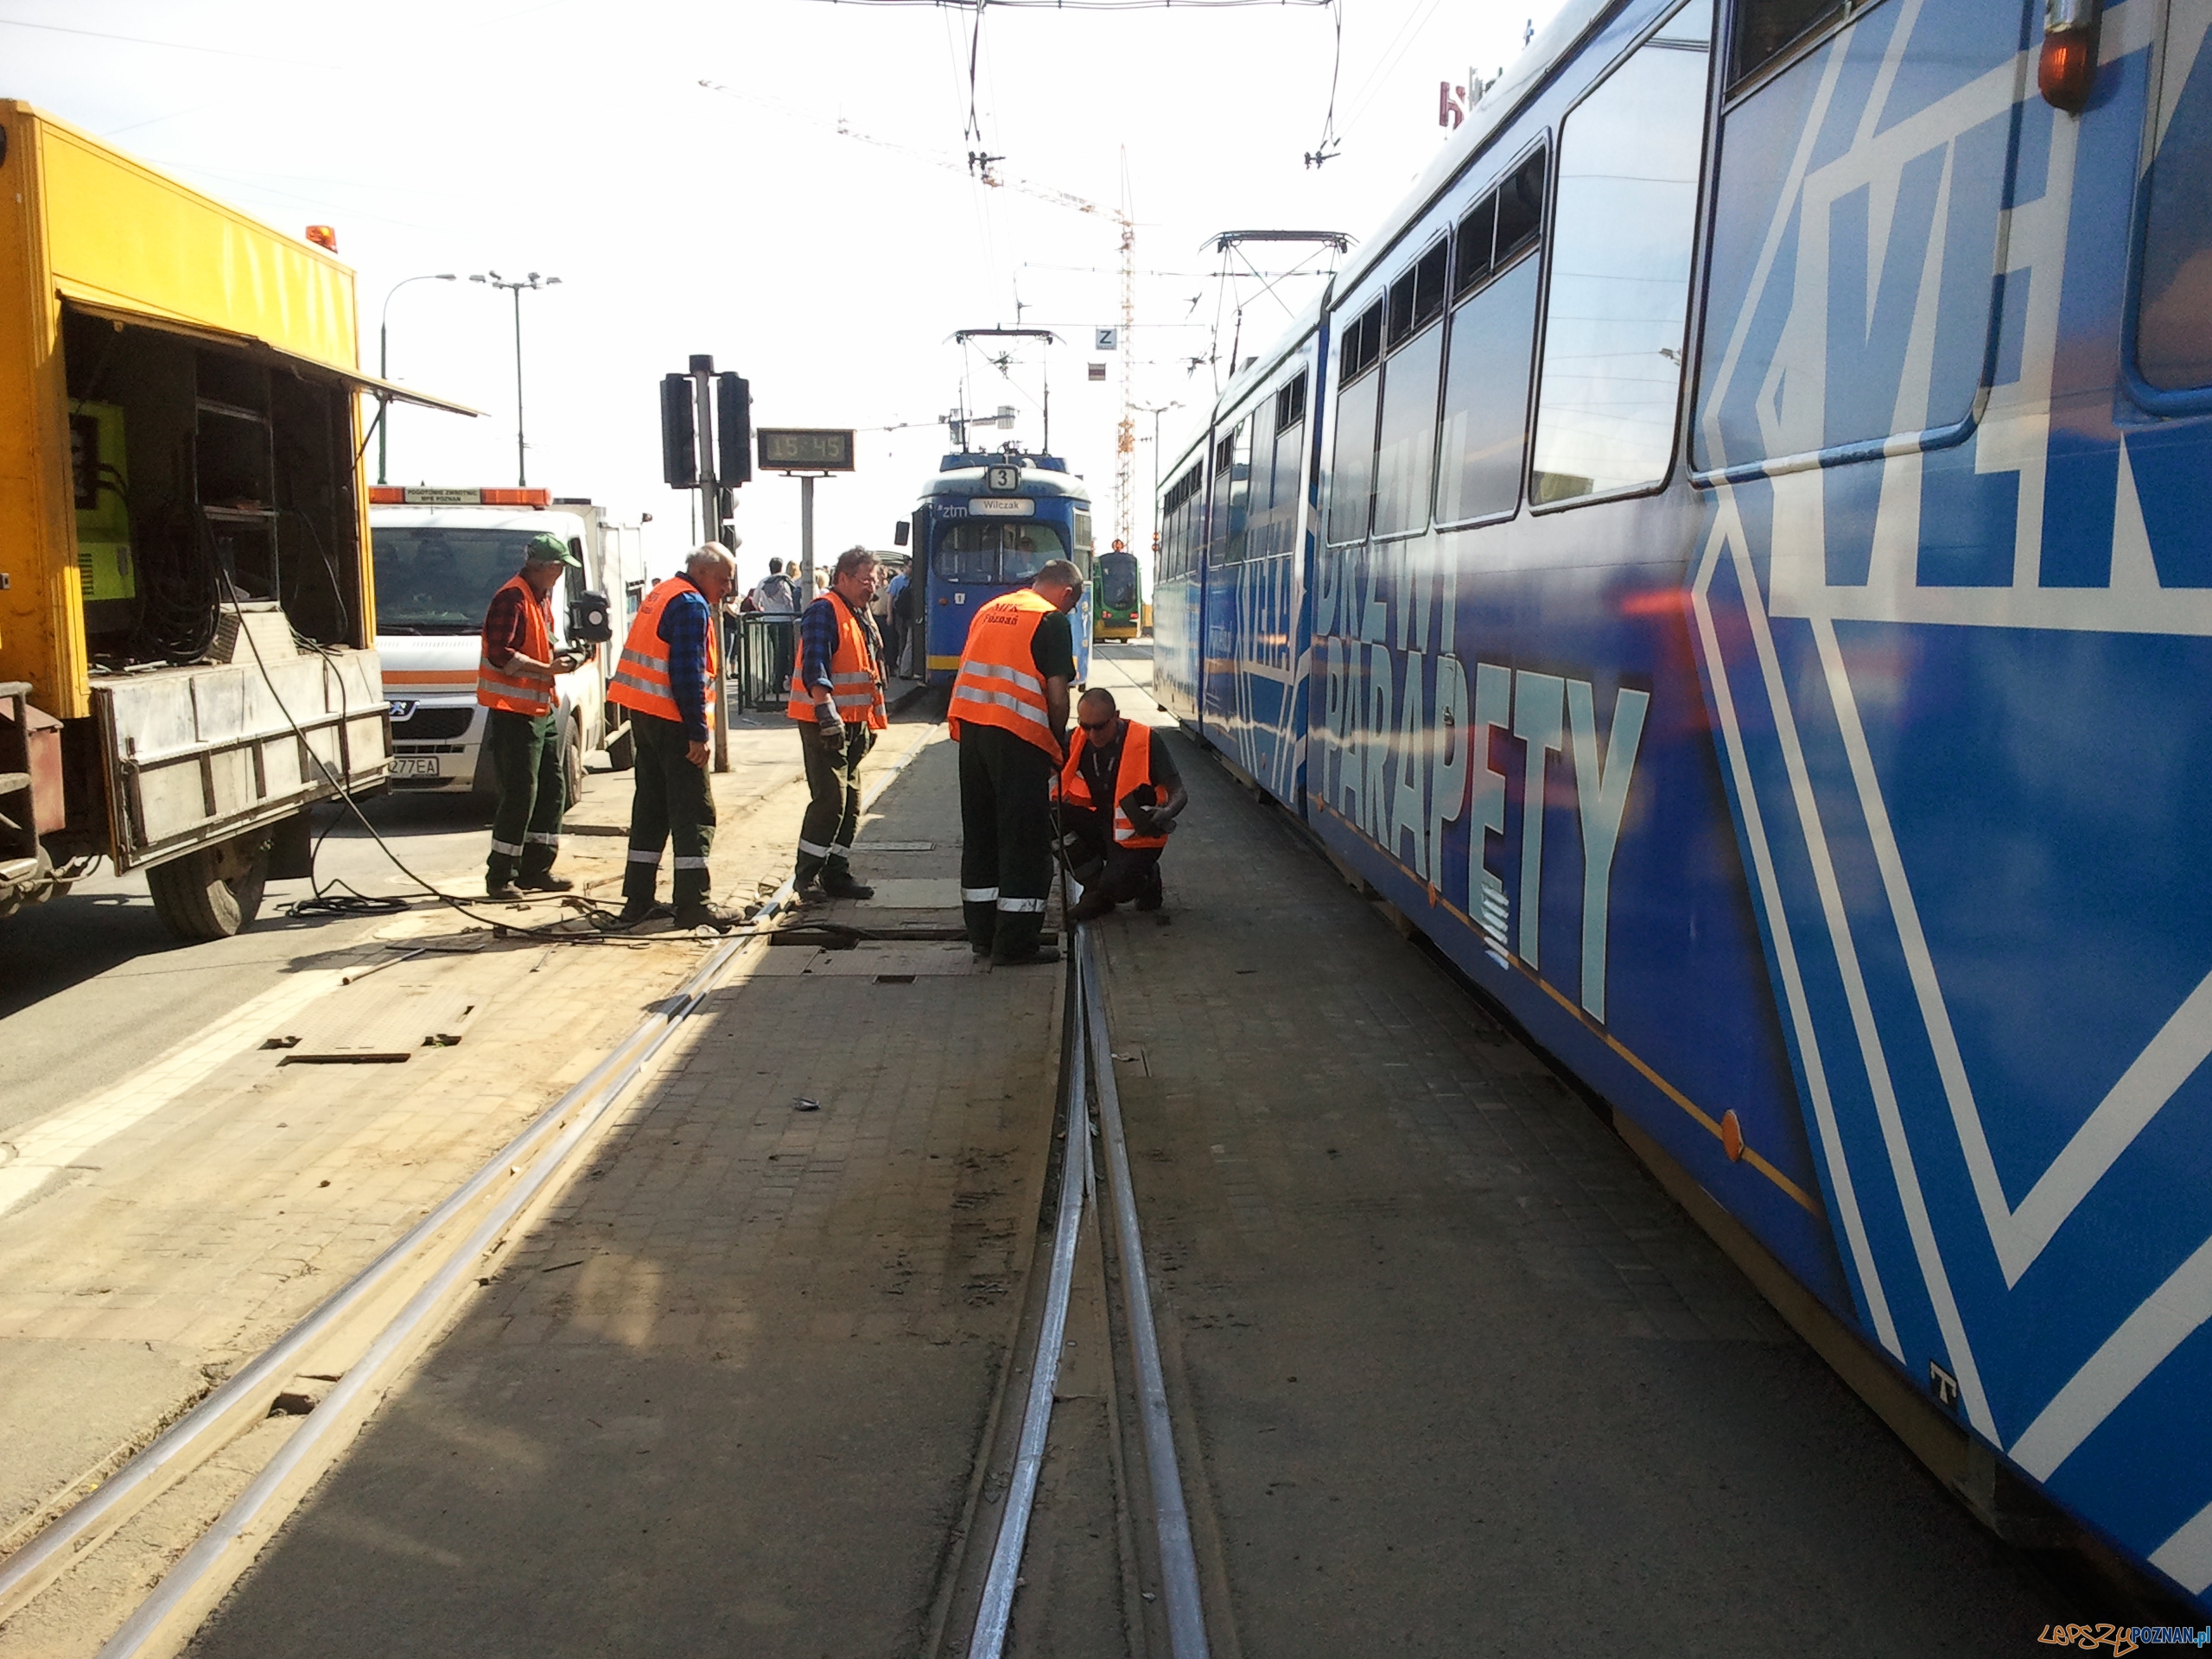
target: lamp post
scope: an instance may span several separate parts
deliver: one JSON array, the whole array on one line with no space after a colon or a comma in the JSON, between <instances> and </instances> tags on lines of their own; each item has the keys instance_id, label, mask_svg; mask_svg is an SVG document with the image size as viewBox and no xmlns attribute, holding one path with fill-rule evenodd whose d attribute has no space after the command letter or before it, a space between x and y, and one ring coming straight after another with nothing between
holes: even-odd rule
<instances>
[{"instance_id":1,"label":"lamp post","mask_svg":"<svg viewBox=\"0 0 2212 1659\"><path fill-rule=\"evenodd\" d=\"M469 280L510 291L513 296L517 397L518 487L526 486L526 457L524 432L524 385L519 296L524 289L535 290L562 283L559 276L543 276L534 270L519 279L505 279L495 270L480 274L472 274Z\"/></svg>"},{"instance_id":2,"label":"lamp post","mask_svg":"<svg viewBox=\"0 0 2212 1659\"><path fill-rule=\"evenodd\" d=\"M380 312L378 378L388 380L388 313L392 296L402 288L412 283L428 280L451 282L458 279L454 273L435 273L411 276L394 284L387 292ZM378 484L386 483L390 396L379 393Z\"/></svg>"},{"instance_id":3,"label":"lamp post","mask_svg":"<svg viewBox=\"0 0 2212 1659\"><path fill-rule=\"evenodd\" d=\"M1157 516L1160 466L1160 416L1167 410L1184 406L1179 399L1156 406L1132 405L1140 411L1151 414L1154 420L1154 483L1153 487L1154 528L1155 538L1159 532Z\"/></svg>"}]
</instances>

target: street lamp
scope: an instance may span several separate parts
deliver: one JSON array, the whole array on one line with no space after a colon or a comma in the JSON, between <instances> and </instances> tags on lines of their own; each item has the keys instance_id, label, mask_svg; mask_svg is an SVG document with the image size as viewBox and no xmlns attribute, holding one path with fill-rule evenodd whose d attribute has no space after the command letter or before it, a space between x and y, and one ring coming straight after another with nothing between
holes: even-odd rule
<instances>
[{"instance_id":1,"label":"street lamp","mask_svg":"<svg viewBox=\"0 0 2212 1659\"><path fill-rule=\"evenodd\" d=\"M412 283L426 280L449 282L458 279L454 273L436 273L410 276L395 284L387 291L380 314L378 378L388 380L388 313L392 296L402 288ZM386 483L390 397L388 394L379 393L378 484Z\"/></svg>"},{"instance_id":2,"label":"street lamp","mask_svg":"<svg viewBox=\"0 0 2212 1659\"><path fill-rule=\"evenodd\" d=\"M526 486L526 457L524 435L523 366L519 301L520 293L525 289L535 290L562 283L559 276L543 276L533 270L522 279L505 280L495 270L480 274L472 274L469 280L513 293L518 422L518 487Z\"/></svg>"},{"instance_id":3,"label":"street lamp","mask_svg":"<svg viewBox=\"0 0 2212 1659\"><path fill-rule=\"evenodd\" d=\"M1160 430L1161 416L1167 410L1185 406L1179 399L1156 406L1132 405L1136 410L1152 415L1154 425L1154 536L1158 536L1157 506L1161 462Z\"/></svg>"}]
</instances>

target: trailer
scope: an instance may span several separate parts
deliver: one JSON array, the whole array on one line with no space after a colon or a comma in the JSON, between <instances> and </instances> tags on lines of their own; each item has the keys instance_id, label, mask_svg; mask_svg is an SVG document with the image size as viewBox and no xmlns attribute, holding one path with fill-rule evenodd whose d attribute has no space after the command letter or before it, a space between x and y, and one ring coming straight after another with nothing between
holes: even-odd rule
<instances>
[{"instance_id":1,"label":"trailer","mask_svg":"<svg viewBox=\"0 0 2212 1659\"><path fill-rule=\"evenodd\" d=\"M353 273L329 253L215 202L23 103L0 99L0 914L64 893L105 857L118 873L143 868L161 919L182 939L222 938L252 921L266 880L308 874L308 810L315 802L385 786L391 745L377 655L358 392L475 413L359 372Z\"/></svg>"}]
</instances>

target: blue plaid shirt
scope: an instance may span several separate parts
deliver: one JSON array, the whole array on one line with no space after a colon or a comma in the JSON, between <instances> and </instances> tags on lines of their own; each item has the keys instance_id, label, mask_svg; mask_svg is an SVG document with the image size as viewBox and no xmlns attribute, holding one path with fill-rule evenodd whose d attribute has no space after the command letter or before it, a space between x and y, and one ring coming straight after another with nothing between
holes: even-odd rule
<instances>
[{"instance_id":1,"label":"blue plaid shirt","mask_svg":"<svg viewBox=\"0 0 2212 1659\"><path fill-rule=\"evenodd\" d=\"M703 696L708 677L708 642L711 615L706 600L693 583L694 591L676 595L664 609L657 632L667 646L671 696L678 709L689 741L706 742L709 737Z\"/></svg>"}]
</instances>

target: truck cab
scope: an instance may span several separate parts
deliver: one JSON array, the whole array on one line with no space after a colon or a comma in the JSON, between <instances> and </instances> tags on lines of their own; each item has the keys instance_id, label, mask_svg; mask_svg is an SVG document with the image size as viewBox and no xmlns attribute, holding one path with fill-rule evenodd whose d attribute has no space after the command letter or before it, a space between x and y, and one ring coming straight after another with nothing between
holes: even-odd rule
<instances>
[{"instance_id":1,"label":"truck cab","mask_svg":"<svg viewBox=\"0 0 2212 1659\"><path fill-rule=\"evenodd\" d=\"M582 656L582 665L556 681L570 798L582 792L587 753L604 748L618 771L630 765L631 751L622 713L606 701L611 659L640 601L644 583L635 534L587 500L554 499L547 490L373 486L369 515L377 601L378 643L392 732L391 782L396 790L488 794L495 790L482 743L486 710L475 699L482 620L493 595L522 568L524 548L536 535L550 534L568 543L584 564L567 569L552 606L555 647Z\"/></svg>"}]
</instances>

